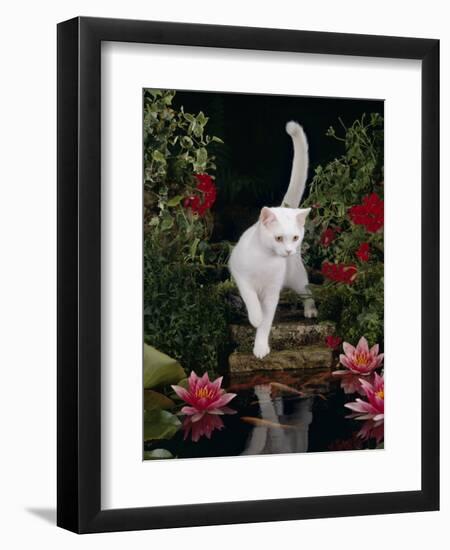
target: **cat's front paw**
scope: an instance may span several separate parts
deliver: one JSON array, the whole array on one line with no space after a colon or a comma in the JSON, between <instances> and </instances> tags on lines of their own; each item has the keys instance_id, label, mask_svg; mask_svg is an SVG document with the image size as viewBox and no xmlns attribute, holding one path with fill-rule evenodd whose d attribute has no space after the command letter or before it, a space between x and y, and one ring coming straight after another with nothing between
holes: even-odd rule
<instances>
[{"instance_id":1,"label":"cat's front paw","mask_svg":"<svg viewBox=\"0 0 450 550\"><path fill-rule=\"evenodd\" d=\"M266 342L255 342L253 350L253 354L258 358L261 359L263 358L270 353L270 348Z\"/></svg>"},{"instance_id":2,"label":"cat's front paw","mask_svg":"<svg viewBox=\"0 0 450 550\"><path fill-rule=\"evenodd\" d=\"M318 316L318 312L313 301L309 302L304 303L304 314L305 318L315 318Z\"/></svg>"}]
</instances>

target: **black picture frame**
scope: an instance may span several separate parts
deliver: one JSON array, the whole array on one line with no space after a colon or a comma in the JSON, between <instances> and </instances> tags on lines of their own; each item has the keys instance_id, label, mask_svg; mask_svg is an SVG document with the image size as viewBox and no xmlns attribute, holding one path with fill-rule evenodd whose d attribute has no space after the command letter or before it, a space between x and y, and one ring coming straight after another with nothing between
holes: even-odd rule
<instances>
[{"instance_id":1,"label":"black picture frame","mask_svg":"<svg viewBox=\"0 0 450 550\"><path fill-rule=\"evenodd\" d=\"M439 46L439 40L194 24L78 17L58 24L58 290L58 394L57 525L75 532L84 533L240 523L438 510L439 506ZM421 406L421 491L312 497L106 510L101 510L101 419L100 412L101 376L101 299L100 168L101 164L100 133L101 122L100 53L101 41L111 41L263 50L422 60L422 290L421 297L422 311L421 334L422 347Z\"/></svg>"}]
</instances>

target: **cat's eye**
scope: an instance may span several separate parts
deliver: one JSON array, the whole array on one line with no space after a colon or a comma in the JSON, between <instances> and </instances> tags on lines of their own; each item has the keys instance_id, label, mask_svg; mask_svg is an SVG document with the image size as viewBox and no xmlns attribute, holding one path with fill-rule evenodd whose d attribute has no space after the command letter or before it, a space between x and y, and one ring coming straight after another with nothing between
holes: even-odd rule
<instances>
[{"instance_id":1,"label":"cat's eye","mask_svg":"<svg viewBox=\"0 0 450 550\"><path fill-rule=\"evenodd\" d=\"M275 236L275 240L278 242L282 242L283 240L283 236Z\"/></svg>"},{"instance_id":2,"label":"cat's eye","mask_svg":"<svg viewBox=\"0 0 450 550\"><path fill-rule=\"evenodd\" d=\"M298 235L294 235L293 237L293 241L298 241L299 240L299 236Z\"/></svg>"}]
</instances>

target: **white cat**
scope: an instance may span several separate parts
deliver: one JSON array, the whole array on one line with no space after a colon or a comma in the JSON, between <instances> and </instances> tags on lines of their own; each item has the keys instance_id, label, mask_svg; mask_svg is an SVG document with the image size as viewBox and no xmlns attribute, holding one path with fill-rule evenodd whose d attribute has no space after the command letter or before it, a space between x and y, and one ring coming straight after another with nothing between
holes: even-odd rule
<instances>
[{"instance_id":1,"label":"white cat","mask_svg":"<svg viewBox=\"0 0 450 550\"><path fill-rule=\"evenodd\" d=\"M262 358L269 354L269 336L281 289L285 287L307 296L304 300L304 314L306 318L317 317L317 311L308 286L308 277L301 258L300 249L304 234L305 220L311 208L302 209L298 207L304 191L308 167L308 143L302 127L296 122L291 121L286 124L286 131L293 139L294 155L290 183L281 207L270 208L266 207L262 208L259 219L256 223L244 232L232 252L229 263L229 267L247 309L250 323L257 329L253 352L256 357Z\"/></svg>"}]
</instances>

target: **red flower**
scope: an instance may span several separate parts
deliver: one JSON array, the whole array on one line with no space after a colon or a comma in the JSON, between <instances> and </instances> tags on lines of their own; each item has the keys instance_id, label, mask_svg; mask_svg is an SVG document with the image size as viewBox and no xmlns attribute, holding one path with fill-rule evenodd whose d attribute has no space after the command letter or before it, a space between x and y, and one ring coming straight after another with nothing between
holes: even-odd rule
<instances>
[{"instance_id":1,"label":"red flower","mask_svg":"<svg viewBox=\"0 0 450 550\"><path fill-rule=\"evenodd\" d=\"M364 197L361 205L356 205L351 207L348 212L351 219L355 224L365 226L366 230L373 233L379 230L384 225L384 202L375 192L369 195Z\"/></svg>"},{"instance_id":2,"label":"red flower","mask_svg":"<svg viewBox=\"0 0 450 550\"><path fill-rule=\"evenodd\" d=\"M326 277L334 281L338 282L342 282L348 284L352 284L355 280L357 276L357 267L353 264L337 264L326 262L324 262L322 266L322 274Z\"/></svg>"},{"instance_id":3,"label":"red flower","mask_svg":"<svg viewBox=\"0 0 450 550\"><path fill-rule=\"evenodd\" d=\"M185 208L190 208L195 213L202 217L205 214L207 210L211 208L215 202L217 195L217 191L212 179L208 174L194 174L198 182L196 189L201 192L202 196L192 195L186 198L183 203Z\"/></svg>"},{"instance_id":4,"label":"red flower","mask_svg":"<svg viewBox=\"0 0 450 550\"><path fill-rule=\"evenodd\" d=\"M190 196L185 198L183 204L185 208L189 208L194 212L202 216L206 210L207 209L204 209L199 196L197 195L192 195Z\"/></svg>"},{"instance_id":5,"label":"red flower","mask_svg":"<svg viewBox=\"0 0 450 550\"><path fill-rule=\"evenodd\" d=\"M333 229L329 228L327 228L322 234L320 239L321 245L327 248L336 237L336 233Z\"/></svg>"},{"instance_id":6,"label":"red flower","mask_svg":"<svg viewBox=\"0 0 450 550\"><path fill-rule=\"evenodd\" d=\"M328 335L325 340L327 346L333 349L335 349L339 346L342 341L342 338L339 337L334 335Z\"/></svg>"},{"instance_id":7,"label":"red flower","mask_svg":"<svg viewBox=\"0 0 450 550\"><path fill-rule=\"evenodd\" d=\"M366 262L369 260L370 256L370 248L369 243L365 242L361 243L357 251L356 250L356 255L362 262Z\"/></svg>"}]
</instances>

